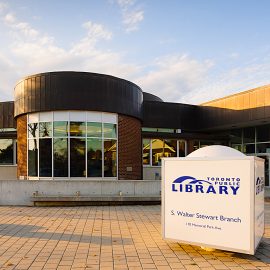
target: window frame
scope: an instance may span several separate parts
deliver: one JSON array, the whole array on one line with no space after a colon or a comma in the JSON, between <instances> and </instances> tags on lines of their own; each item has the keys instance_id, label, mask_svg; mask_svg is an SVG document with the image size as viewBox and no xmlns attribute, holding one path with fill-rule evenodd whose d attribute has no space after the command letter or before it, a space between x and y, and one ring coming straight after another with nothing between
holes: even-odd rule
<instances>
[{"instance_id":1,"label":"window frame","mask_svg":"<svg viewBox=\"0 0 270 270\"><path fill-rule=\"evenodd\" d=\"M166 138L148 138L144 137L146 138L142 138L142 166L145 167L152 167L159 168L162 166L160 165L153 165L152 152L152 141L157 139L162 140L176 140L177 142L176 157L179 157L179 143L180 141L185 143L185 157L187 154L187 140L182 139ZM149 139L150 141L150 164L143 164L143 139Z\"/></svg>"},{"instance_id":2,"label":"window frame","mask_svg":"<svg viewBox=\"0 0 270 270\"><path fill-rule=\"evenodd\" d=\"M27 179L32 180L68 180L73 179L80 180L118 180L118 152L118 115L114 113L99 112L85 111L54 111L52 112L44 112L28 114L27 121ZM40 165L39 167L40 151L38 147L38 176L28 176L28 148L29 146L28 141L33 138L28 136L28 124L38 123L38 130L36 140L37 138L39 146L39 139L46 139L50 138L52 141L52 177L40 177ZM82 138L85 140L85 177L71 177L70 169L71 170L70 163L71 165L70 140L73 138L77 139ZM89 138L97 139L101 139L102 151L102 177L88 177L88 162L87 158L88 140ZM68 177L54 177L54 139L61 139L66 138L68 142ZM116 140L116 176L110 177L104 177L104 139ZM85 132L84 136L71 136L70 131L70 122L85 122ZM58 122L61 121L68 121L68 132L67 136L54 136L54 122ZM92 122L101 123L101 136L97 137L92 136L88 136L88 123ZM39 124L43 122L50 122L52 131L50 137L40 137L39 130ZM104 124L112 124L116 125L116 137L104 136L103 128Z\"/></svg>"}]
</instances>

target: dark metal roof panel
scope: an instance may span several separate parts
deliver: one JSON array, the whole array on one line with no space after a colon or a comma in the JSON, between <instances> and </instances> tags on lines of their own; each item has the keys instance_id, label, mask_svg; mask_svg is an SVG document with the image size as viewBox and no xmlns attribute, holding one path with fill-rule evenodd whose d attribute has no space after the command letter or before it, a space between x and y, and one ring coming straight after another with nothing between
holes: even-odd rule
<instances>
[{"instance_id":1,"label":"dark metal roof panel","mask_svg":"<svg viewBox=\"0 0 270 270\"><path fill-rule=\"evenodd\" d=\"M194 131L198 129L197 116L196 118L198 108L194 105L183 104L163 102L153 101L143 101L143 126L146 127L172 128L182 129L185 130Z\"/></svg>"},{"instance_id":2,"label":"dark metal roof panel","mask_svg":"<svg viewBox=\"0 0 270 270\"><path fill-rule=\"evenodd\" d=\"M88 110L110 112L119 113L142 119L142 107L143 97L142 90L136 85L128 81L122 79L107 75L83 72L52 72L33 75L25 78L18 83L15 88L15 117L21 114L44 111L63 110Z\"/></svg>"},{"instance_id":3,"label":"dark metal roof panel","mask_svg":"<svg viewBox=\"0 0 270 270\"><path fill-rule=\"evenodd\" d=\"M16 128L16 124L14 120L14 102L10 101L8 102L0 102L0 128Z\"/></svg>"}]
</instances>

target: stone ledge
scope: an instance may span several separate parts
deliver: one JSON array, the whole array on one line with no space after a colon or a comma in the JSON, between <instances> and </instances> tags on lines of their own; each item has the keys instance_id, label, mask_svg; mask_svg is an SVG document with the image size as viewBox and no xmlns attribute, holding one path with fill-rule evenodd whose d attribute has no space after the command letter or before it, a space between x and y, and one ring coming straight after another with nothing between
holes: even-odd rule
<instances>
[{"instance_id":1,"label":"stone ledge","mask_svg":"<svg viewBox=\"0 0 270 270\"><path fill-rule=\"evenodd\" d=\"M99 196L101 195L97 196L33 196L29 198L34 204L34 206L88 206L117 205L121 205L148 204L146 205L153 204L161 204L161 197L157 195L131 196L121 196L107 195Z\"/></svg>"},{"instance_id":2,"label":"stone ledge","mask_svg":"<svg viewBox=\"0 0 270 270\"><path fill-rule=\"evenodd\" d=\"M161 196L155 195L134 196L121 196L109 195L105 195L101 196L100 195L96 196L33 196L30 198L32 202L59 201L63 201L61 202L68 201L98 201L96 202L105 201L139 201L137 202L144 201L161 201Z\"/></svg>"}]
</instances>

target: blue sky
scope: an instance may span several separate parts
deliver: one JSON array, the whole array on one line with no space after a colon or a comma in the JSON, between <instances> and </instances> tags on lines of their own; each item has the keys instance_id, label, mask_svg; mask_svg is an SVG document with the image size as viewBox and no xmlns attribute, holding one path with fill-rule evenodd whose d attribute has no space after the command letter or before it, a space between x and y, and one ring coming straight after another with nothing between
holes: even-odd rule
<instances>
[{"instance_id":1,"label":"blue sky","mask_svg":"<svg viewBox=\"0 0 270 270\"><path fill-rule=\"evenodd\" d=\"M0 0L0 101L12 100L14 84L21 78L33 73L62 70L88 71L109 74L133 81L145 91L158 95L165 101L197 104L210 100L270 83L270 37L269 33L270 19L270 0L174 0L163 1L153 0L48 0Z\"/></svg>"}]
</instances>

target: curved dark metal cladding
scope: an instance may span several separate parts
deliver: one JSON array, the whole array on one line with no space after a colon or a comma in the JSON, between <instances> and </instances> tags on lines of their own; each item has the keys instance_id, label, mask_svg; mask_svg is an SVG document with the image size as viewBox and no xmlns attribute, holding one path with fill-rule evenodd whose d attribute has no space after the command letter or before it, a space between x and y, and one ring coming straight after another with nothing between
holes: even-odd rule
<instances>
[{"instance_id":1,"label":"curved dark metal cladding","mask_svg":"<svg viewBox=\"0 0 270 270\"><path fill-rule=\"evenodd\" d=\"M198 106L185 104L164 102L150 101L144 101L143 106L143 121L142 126L145 127L173 128L177 129L179 128L186 131L197 131L198 129L197 115L198 111Z\"/></svg>"},{"instance_id":2,"label":"curved dark metal cladding","mask_svg":"<svg viewBox=\"0 0 270 270\"><path fill-rule=\"evenodd\" d=\"M46 111L65 110L85 110L109 112L118 113L131 116L142 119L142 112L143 94L141 89L133 83L119 78L108 75L84 72L62 71L60 72L51 72L32 75L21 80L15 87L15 117L27 113Z\"/></svg>"},{"instance_id":3,"label":"curved dark metal cladding","mask_svg":"<svg viewBox=\"0 0 270 270\"><path fill-rule=\"evenodd\" d=\"M146 92L143 92L143 100L146 101L156 101L163 102L163 100L157 96Z\"/></svg>"},{"instance_id":4,"label":"curved dark metal cladding","mask_svg":"<svg viewBox=\"0 0 270 270\"><path fill-rule=\"evenodd\" d=\"M16 123L14 120L14 103L13 101L10 101L6 102L0 102L0 128L16 128Z\"/></svg>"}]
</instances>

